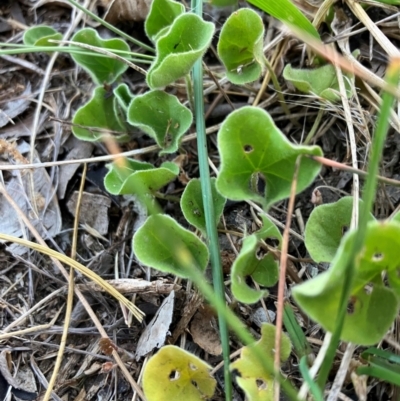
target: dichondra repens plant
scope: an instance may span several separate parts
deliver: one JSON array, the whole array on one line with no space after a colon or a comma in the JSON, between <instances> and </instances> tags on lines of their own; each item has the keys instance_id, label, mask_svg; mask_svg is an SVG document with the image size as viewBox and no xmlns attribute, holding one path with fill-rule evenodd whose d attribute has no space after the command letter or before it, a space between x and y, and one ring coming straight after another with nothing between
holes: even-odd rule
<instances>
[{"instance_id":1,"label":"dichondra repens plant","mask_svg":"<svg viewBox=\"0 0 400 401\"><path fill-rule=\"evenodd\" d=\"M74 61L88 72L96 86L89 101L78 110L73 119L73 133L82 140L99 141L111 132L114 139L121 142L129 140L132 130L140 131L155 140L163 156L177 152L185 134L192 125L194 111L164 89L183 77L188 85L189 103L192 105L190 75L194 63L202 57L210 46L215 30L214 24L186 11L182 4L171 0L154 0L145 24L146 33L154 45L155 55L146 75L149 91L139 95L133 94L121 78L129 65L120 57L130 58L128 45L122 38L102 39L94 29L88 28L77 31L70 48ZM346 197L335 203L316 207L308 220L305 231L305 245L314 262L327 262L332 265L326 272L292 288L293 298L304 312L327 331L334 331L341 307L341 298L346 279L346 264L352 264L353 271L346 313L340 339L362 345L373 345L380 341L393 322L400 306L400 257L397 251L400 245L400 223L396 217L390 221L376 221L360 200L359 206L368 220L362 248L355 257L351 253L358 229L349 229L353 205L352 197ZM320 164L311 157L323 155L319 146L307 146L291 143L275 124L268 112L257 107L247 106L230 113L221 125L217 137L220 164L217 176L212 182L212 199L216 209L216 225L222 214L226 200L258 202L266 211L273 205L289 197L297 158L301 158L297 177L296 194L312 184L320 170ZM134 235L132 243L136 258L144 265L195 281L206 269L209 257L206 240L205 205L199 179L195 178L188 183L181 199L181 209L189 224L199 231L185 228L169 216L162 213L157 203L157 191L177 178L180 167L170 160L157 166L130 158L123 162L111 163L104 181L107 190L114 195L131 195L147 209L148 217ZM212 397L217 382L209 375L210 367L198 358L174 346L166 346L150 359L144 371L143 386L148 401L158 401L175 399L202 400ZM219 56L226 70L226 76L233 84L244 84L257 80L265 70L264 41L264 24L259 14L247 7L232 13L222 27L217 47ZM242 303L255 303L268 294L267 288L277 284L279 268L276 253L260 250L270 238L278 242L277 251L281 248L282 235L275 224L262 215L263 226L254 233L246 236L231 271L231 289L235 298ZM260 341L243 348L240 359L232 363L231 369L239 373L238 381L249 400L271 400L273 393L273 375L258 358L256 353L272 365L275 328L265 323ZM324 101L333 102L340 100L338 83L334 66L327 64L318 68L297 70L287 64L282 76L300 91L314 94ZM267 4L264 9L283 22L304 29L312 36L318 37L316 30L298 10L288 13L295 6L289 0L280 2L275 8ZM60 34L48 27L37 27L26 32L24 40L27 45L52 46L51 40L60 39ZM281 360L287 359L291 351L290 341L285 335L282 341ZM353 75L347 74L346 95L350 96ZM78 43L100 49L99 53L82 50ZM249 277L261 286L260 290L249 285ZM262 1L251 1L263 9Z\"/></svg>"}]
</instances>

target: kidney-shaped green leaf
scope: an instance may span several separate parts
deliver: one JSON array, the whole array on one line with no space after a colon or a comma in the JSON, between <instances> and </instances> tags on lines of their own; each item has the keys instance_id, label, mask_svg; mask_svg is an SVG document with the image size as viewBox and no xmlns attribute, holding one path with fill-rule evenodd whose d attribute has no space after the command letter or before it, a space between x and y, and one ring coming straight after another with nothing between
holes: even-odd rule
<instances>
[{"instance_id":1,"label":"kidney-shaped green leaf","mask_svg":"<svg viewBox=\"0 0 400 401\"><path fill-rule=\"evenodd\" d=\"M227 19L222 28L218 45L218 53L227 71L227 77L232 83L239 84L247 83L258 79L262 72L263 63L263 47L264 25L260 16L254 11L248 8L243 8L233 13Z\"/></svg>"},{"instance_id":2,"label":"kidney-shaped green leaf","mask_svg":"<svg viewBox=\"0 0 400 401\"><path fill-rule=\"evenodd\" d=\"M126 159L124 168L115 162L108 166L110 170L105 177L104 182L107 191L115 195L126 195L130 194L135 195L137 200L147 207L148 212L154 212L157 210L155 202L155 193L160 189L175 179L179 172L179 168L175 163L169 162L164 162L158 169L149 163L142 162L130 159Z\"/></svg>"},{"instance_id":3,"label":"kidney-shaped green leaf","mask_svg":"<svg viewBox=\"0 0 400 401\"><path fill-rule=\"evenodd\" d=\"M334 65L329 64L315 69L293 69L289 63L283 71L283 77L290 82L299 90L305 93L311 93L332 102L339 101L340 97L339 85ZM349 99L352 93L352 88L351 81L354 81L354 76L348 73L346 73L344 82L346 90L346 94Z\"/></svg>"},{"instance_id":4,"label":"kidney-shaped green leaf","mask_svg":"<svg viewBox=\"0 0 400 401\"><path fill-rule=\"evenodd\" d=\"M196 235L180 226L174 219L169 216L161 214L154 214L148 218L135 234L133 238L133 248L136 256L140 262L155 269L171 273L180 277L190 278L192 269L197 269L204 270L207 266L209 254L206 246Z\"/></svg>"},{"instance_id":5,"label":"kidney-shaped green leaf","mask_svg":"<svg viewBox=\"0 0 400 401\"><path fill-rule=\"evenodd\" d=\"M135 96L130 90L130 89L127 84L123 83L120 83L113 91L113 93L115 97L115 102L113 103L118 104L118 105L125 113L126 115L129 106L131 102Z\"/></svg>"},{"instance_id":6,"label":"kidney-shaped green leaf","mask_svg":"<svg viewBox=\"0 0 400 401\"><path fill-rule=\"evenodd\" d=\"M331 262L336 254L343 236L349 230L351 221L353 204L353 197L348 196L343 198L336 202L322 205L315 208L310 215L305 228L305 245L312 259L316 262ZM370 215L370 221L374 217ZM361 200L358 205L361 206Z\"/></svg>"},{"instance_id":7,"label":"kidney-shaped green leaf","mask_svg":"<svg viewBox=\"0 0 400 401\"><path fill-rule=\"evenodd\" d=\"M172 345L168 345L160 349L155 355L150 358L145 367L143 377L143 390L148 401L169 401L173 400L204 401L210 398L214 393L216 385L216 381L210 374L211 367L202 360L194 355L178 347Z\"/></svg>"},{"instance_id":8,"label":"kidney-shaped green leaf","mask_svg":"<svg viewBox=\"0 0 400 401\"><path fill-rule=\"evenodd\" d=\"M95 83L101 85L105 83L110 84L114 82L128 68L128 64L110 57L105 57L89 50L87 50L88 54L70 54L76 63L89 73ZM117 38L103 40L95 30L91 28L80 29L73 37L72 41L81 43L96 47L112 52L113 50L130 51L128 44L124 40Z\"/></svg>"},{"instance_id":9,"label":"kidney-shaped green leaf","mask_svg":"<svg viewBox=\"0 0 400 401\"><path fill-rule=\"evenodd\" d=\"M344 324L342 335L342 340L364 345L372 345L381 340L393 322L399 310L400 292L400 254L398 250L400 246L400 224L394 221L386 222L371 221L367 227L365 242L361 253L356 257L355 276ZM299 305L312 319L320 324L328 331L333 331L335 327L342 289L346 278L343 272L345 265L344 261L347 257L354 239L355 231L350 231L343 239L329 270L308 281L296 286L292 290L294 298ZM387 277L382 279L384 271Z\"/></svg>"},{"instance_id":10,"label":"kidney-shaped green leaf","mask_svg":"<svg viewBox=\"0 0 400 401\"><path fill-rule=\"evenodd\" d=\"M139 128L153 138L162 149L160 154L175 152L178 148L180 139L189 128L192 122L192 114L190 110L181 104L176 96L168 94L159 90L155 90L135 97L129 106L128 113L128 123Z\"/></svg>"},{"instance_id":11,"label":"kidney-shaped green leaf","mask_svg":"<svg viewBox=\"0 0 400 401\"><path fill-rule=\"evenodd\" d=\"M183 4L172 0L153 0L151 5L150 10L145 22L145 30L148 37L153 41L157 39L157 37L167 30L172 24L175 18L184 13L185 9Z\"/></svg>"},{"instance_id":12,"label":"kidney-shaped green leaf","mask_svg":"<svg viewBox=\"0 0 400 401\"><path fill-rule=\"evenodd\" d=\"M23 41L25 45L32 46L55 46L55 44L47 42L49 39L60 40L62 39L62 34L58 32L52 27L39 25L40 26L35 26L30 28L26 30L23 36Z\"/></svg>"},{"instance_id":13,"label":"kidney-shaped green leaf","mask_svg":"<svg viewBox=\"0 0 400 401\"><path fill-rule=\"evenodd\" d=\"M90 101L78 109L72 121L72 132L77 138L88 141L97 141L101 139L104 134L110 134L111 130L115 139L122 141L128 139L126 132L126 127L122 124L120 119L116 117L114 106L114 100L103 87L97 87L94 92Z\"/></svg>"},{"instance_id":14,"label":"kidney-shaped green leaf","mask_svg":"<svg viewBox=\"0 0 400 401\"><path fill-rule=\"evenodd\" d=\"M273 375L265 370L257 355L262 355L265 360L271 367L271 371L273 371L273 366L276 329L274 325L268 324L263 324L261 330L261 339L257 342L251 345L242 348L240 359L230 365L230 370L237 372L237 381L239 385L245 393L248 401L272 401L274 392L274 380ZM289 357L291 350L291 344L289 338L284 334L282 334L281 349L280 355L282 363Z\"/></svg>"},{"instance_id":15,"label":"kidney-shaped green leaf","mask_svg":"<svg viewBox=\"0 0 400 401\"><path fill-rule=\"evenodd\" d=\"M238 301L245 303L254 303L259 301L268 291L260 291L250 287L246 281L250 275L258 284L267 287L275 285L278 279L278 263L273 255L269 252L261 248L260 243L261 240L277 240L279 249L282 237L277 227L267 217L263 215L263 226L260 230L244 239L242 247L239 254L233 263L231 277L231 289L233 294Z\"/></svg>"},{"instance_id":16,"label":"kidney-shaped green leaf","mask_svg":"<svg viewBox=\"0 0 400 401\"><path fill-rule=\"evenodd\" d=\"M206 226L203 199L203 194L201 188L201 183L199 179L196 178L189 181L181 197L180 205L183 213L187 221L195 227L202 231L204 236L206 233ZM227 199L221 195L216 189L215 184L215 178L211 178L212 190L212 196L215 209L215 213L216 223L218 223L222 214Z\"/></svg>"},{"instance_id":17,"label":"kidney-shaped green leaf","mask_svg":"<svg viewBox=\"0 0 400 401\"><path fill-rule=\"evenodd\" d=\"M248 106L232 112L223 123L218 134L218 143L221 159L221 170L217 179L217 188L226 198L234 200L253 200L261 203L266 207L289 196L297 157L301 155L322 155L321 149L316 146L302 146L292 145L275 125L268 113L259 108ZM301 161L297 185L297 194L310 185L320 170L320 164L304 156Z\"/></svg>"},{"instance_id":18,"label":"kidney-shaped green leaf","mask_svg":"<svg viewBox=\"0 0 400 401\"><path fill-rule=\"evenodd\" d=\"M189 73L194 64L205 52L211 42L214 31L214 24L210 22L206 22L195 14L191 13L186 13L178 16L173 22L169 30L162 36L158 38L156 45L156 58L148 72L147 77L147 83L152 88L160 88L170 84Z\"/></svg>"}]
</instances>

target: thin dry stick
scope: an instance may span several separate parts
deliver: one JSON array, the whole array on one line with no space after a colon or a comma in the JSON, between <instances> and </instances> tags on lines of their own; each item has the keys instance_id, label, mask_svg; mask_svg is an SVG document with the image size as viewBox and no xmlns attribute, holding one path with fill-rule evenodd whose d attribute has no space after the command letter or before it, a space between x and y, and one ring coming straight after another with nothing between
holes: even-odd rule
<instances>
[{"instance_id":1,"label":"thin dry stick","mask_svg":"<svg viewBox=\"0 0 400 401\"><path fill-rule=\"evenodd\" d=\"M293 27L291 27L293 34L302 40L316 52L329 61L338 65L344 70L355 74L361 78L364 81L368 82L372 85L380 88L393 95L398 99L400 99L400 90L388 84L381 78L380 78L365 67L355 60L349 60L338 53L327 45L324 44L310 35Z\"/></svg>"},{"instance_id":2,"label":"thin dry stick","mask_svg":"<svg viewBox=\"0 0 400 401\"><path fill-rule=\"evenodd\" d=\"M312 366L309 371L311 377L313 380L319 370L325 358L326 353L330 343L332 334L329 332L327 332L324 338L323 344L322 345L319 350L319 352ZM302 385L298 394L299 398L301 399L305 399L307 395L308 389L308 385L306 381L304 381Z\"/></svg>"},{"instance_id":3,"label":"thin dry stick","mask_svg":"<svg viewBox=\"0 0 400 401\"><path fill-rule=\"evenodd\" d=\"M43 399L43 401L49 401L55 384L62 361L66 344L73 306L74 288L74 269L70 267L69 278L68 293L67 300L65 318L63 327L63 331L57 356L51 377ZM79 220L82 195L86 178L87 164L84 164L78 196L76 208L74 224L72 245L71 258L75 260L76 256L76 251L78 232Z\"/></svg>"},{"instance_id":4,"label":"thin dry stick","mask_svg":"<svg viewBox=\"0 0 400 401\"><path fill-rule=\"evenodd\" d=\"M326 166L341 170L346 171L357 174L362 177L368 177L366 172L346 165L320 156L309 155L308 157ZM378 181L383 183L397 187L400 187L400 181L380 176L377 176Z\"/></svg>"},{"instance_id":5,"label":"thin dry stick","mask_svg":"<svg viewBox=\"0 0 400 401\"><path fill-rule=\"evenodd\" d=\"M280 371L280 356L281 340L283 317L284 297L286 277L286 271L288 256L289 236L289 232L291 224L291 219L294 209L296 189L300 165L302 156L301 155L297 157L294 169L294 173L292 182L286 219L286 223L282 239L282 246L280 262L280 270L278 288L277 310L276 321L275 349L274 362L274 369L276 374ZM274 397L275 401L280 401L280 390L279 381L274 381Z\"/></svg>"},{"instance_id":6,"label":"thin dry stick","mask_svg":"<svg viewBox=\"0 0 400 401\"><path fill-rule=\"evenodd\" d=\"M136 156L154 152L161 148L157 145L153 145L151 146L111 155L72 160L68 160L52 162L39 163L35 163L20 165L0 165L0 170L34 169L39 168L46 168L56 166L66 165L73 164L90 163L94 163L106 161L111 161L115 159ZM206 129L206 133L207 135L215 132L219 130L221 123L214 126ZM183 138L182 142L187 142L197 138L197 133L187 135Z\"/></svg>"},{"instance_id":7,"label":"thin dry stick","mask_svg":"<svg viewBox=\"0 0 400 401\"><path fill-rule=\"evenodd\" d=\"M378 113L381 107L382 101L382 100L380 96L372 89L372 87L364 82L364 86L368 93L363 93L363 95L373 108L374 108ZM396 131L400 133L400 121L399 117L393 109L391 109L390 115L390 119L389 121L391 125ZM372 98L372 99L367 95L369 94Z\"/></svg>"},{"instance_id":8,"label":"thin dry stick","mask_svg":"<svg viewBox=\"0 0 400 401\"><path fill-rule=\"evenodd\" d=\"M57 58L59 53L55 52L49 60L41 86L39 96L37 102L37 106L35 110L33 121L31 129L30 148L30 162L32 165L34 159L35 151L35 145L37 132L40 119L41 111L43 104L44 98L54 64ZM80 22L84 14L82 11L79 11L74 18L71 18L72 22L70 26L64 35L63 39L67 40L74 31L76 27ZM29 174L30 184L30 193L32 196L31 200L35 213L38 214L37 211L36 202L34 197L35 191L34 187L33 174ZM82 7L86 8L90 5L90 0L86 0ZM75 14L75 8L72 12Z\"/></svg>"},{"instance_id":9,"label":"thin dry stick","mask_svg":"<svg viewBox=\"0 0 400 401\"><path fill-rule=\"evenodd\" d=\"M64 289L63 288L59 288L44 298L27 311L20 316L0 332L3 333L7 333L13 328L17 326L36 310L40 308L43 305L47 305L51 299L52 299L60 293L64 291ZM1 338L1 333L0 335L0 340Z\"/></svg>"},{"instance_id":10,"label":"thin dry stick","mask_svg":"<svg viewBox=\"0 0 400 401\"><path fill-rule=\"evenodd\" d=\"M36 332L38 331L50 329L55 323L61 311L61 308L60 310L53 318L50 322L50 323L33 327L29 327L29 328L9 333L0 334L0 341L16 336L21 336L25 334Z\"/></svg>"},{"instance_id":11,"label":"thin dry stick","mask_svg":"<svg viewBox=\"0 0 400 401\"><path fill-rule=\"evenodd\" d=\"M64 40L60 41L56 40L49 40L49 42L50 42L62 45L68 44L90 50L97 53L103 54L109 56L109 57L122 62L126 64L133 69L142 74L145 76L147 75L147 71L131 62L125 58L107 50L93 46L82 43L71 41Z\"/></svg>"},{"instance_id":12,"label":"thin dry stick","mask_svg":"<svg viewBox=\"0 0 400 401\"><path fill-rule=\"evenodd\" d=\"M370 18L362 6L357 2L353 0L346 0L347 4L356 17L362 22L371 33L375 39L382 47L386 51L389 56L394 57L399 56L399 50L393 44L382 32Z\"/></svg>"},{"instance_id":13,"label":"thin dry stick","mask_svg":"<svg viewBox=\"0 0 400 401\"><path fill-rule=\"evenodd\" d=\"M0 182L0 192L10 204L30 231L37 241L40 244L44 247L49 248L36 229L15 202L9 195L5 187ZM104 338L109 339L108 335L91 307L82 293L78 288L75 288L75 293L87 312L100 334ZM128 371L121 359L118 353L114 350L112 355L123 373L124 377L131 385L133 389L137 391L142 400L147 401L142 391ZM56 257L51 257L52 261L56 265L67 280L69 279L69 275L60 261Z\"/></svg>"},{"instance_id":14,"label":"thin dry stick","mask_svg":"<svg viewBox=\"0 0 400 401\"><path fill-rule=\"evenodd\" d=\"M342 72L340 67L335 66L337 75L342 102L343 107L348 130L352 160L352 165L354 169L358 169L357 152L357 148L352 117L348 100L346 94L346 90L345 86ZM352 192L353 196L353 204L352 221L357 227L358 221L358 216L359 212L358 208L359 202L359 176L353 172L353 188ZM352 84L352 89L354 89Z\"/></svg>"},{"instance_id":15,"label":"thin dry stick","mask_svg":"<svg viewBox=\"0 0 400 401\"><path fill-rule=\"evenodd\" d=\"M337 373L328 397L327 401L335 401L337 400L344 381L348 372L348 368L350 364L352 357L354 351L356 347L354 344L350 343L347 346L338 371Z\"/></svg>"}]
</instances>

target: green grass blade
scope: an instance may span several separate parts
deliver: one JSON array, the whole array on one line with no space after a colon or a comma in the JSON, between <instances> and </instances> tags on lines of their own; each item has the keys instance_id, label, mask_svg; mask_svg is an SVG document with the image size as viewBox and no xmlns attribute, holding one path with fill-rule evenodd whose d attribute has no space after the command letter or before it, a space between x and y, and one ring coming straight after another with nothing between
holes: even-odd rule
<instances>
[{"instance_id":1,"label":"green grass blade","mask_svg":"<svg viewBox=\"0 0 400 401\"><path fill-rule=\"evenodd\" d=\"M320 39L318 32L312 24L293 3L289 0L248 0L248 2L256 6L262 10L285 24L290 26L294 26L298 29L302 30L313 36L315 38Z\"/></svg>"},{"instance_id":2,"label":"green grass blade","mask_svg":"<svg viewBox=\"0 0 400 401\"><path fill-rule=\"evenodd\" d=\"M202 60L197 60L193 68L193 82L197 139L199 169L200 173L201 185L205 215L208 244L212 269L213 283L216 295L221 301L225 302L225 290L219 246L219 242L217 229L215 221L215 213L211 185L211 181L208 163L208 157L204 117L203 73ZM219 313L218 314L219 327L223 353L224 363L225 397L226 401L232 400L232 387L231 374L229 369L230 355L228 326L224 315ZM202 18L202 0L193 0L192 5L194 12Z\"/></svg>"},{"instance_id":3,"label":"green grass blade","mask_svg":"<svg viewBox=\"0 0 400 401\"><path fill-rule=\"evenodd\" d=\"M400 355L392 354L394 353L385 350L379 349L375 347L371 347L361 353L362 358L369 360L370 356L377 356L390 362L392 362L400 365Z\"/></svg>"},{"instance_id":4,"label":"green grass blade","mask_svg":"<svg viewBox=\"0 0 400 401\"><path fill-rule=\"evenodd\" d=\"M372 357L370 361L369 360L370 365L368 366L359 367L357 370L357 374L362 375L366 375L380 379L398 386L400 386L400 367L394 368L397 367L380 358Z\"/></svg>"},{"instance_id":5,"label":"green grass blade","mask_svg":"<svg viewBox=\"0 0 400 401\"><path fill-rule=\"evenodd\" d=\"M379 115L376 129L372 144L370 161L368 167L368 174L363 193L363 204L361 204L359 225L355 236L352 248L347 258L344 262L345 267L344 272L346 278L342 292L339 312L337 318L337 324L332 336L327 352L318 377L319 388L324 389L339 343L351 290L353 283L355 263L357 255L362 250L367 225L375 197L377 184L377 177L379 169L379 164L381 157L389 126L390 114L394 99L392 94L385 92L382 98L382 104ZM400 58L393 58L387 69L386 81L391 87L396 87L399 81Z\"/></svg>"},{"instance_id":6,"label":"green grass blade","mask_svg":"<svg viewBox=\"0 0 400 401\"><path fill-rule=\"evenodd\" d=\"M297 321L292 308L290 304L285 304L284 309L283 322L296 353L299 359L310 354L311 350L303 331Z\"/></svg>"},{"instance_id":7,"label":"green grass blade","mask_svg":"<svg viewBox=\"0 0 400 401\"><path fill-rule=\"evenodd\" d=\"M307 366L307 357L303 356L300 361L300 363L299 368L302 375L309 388L311 393L313 396L315 401L323 401L323 396L322 392L318 386L313 380L309 372L309 370Z\"/></svg>"}]
</instances>

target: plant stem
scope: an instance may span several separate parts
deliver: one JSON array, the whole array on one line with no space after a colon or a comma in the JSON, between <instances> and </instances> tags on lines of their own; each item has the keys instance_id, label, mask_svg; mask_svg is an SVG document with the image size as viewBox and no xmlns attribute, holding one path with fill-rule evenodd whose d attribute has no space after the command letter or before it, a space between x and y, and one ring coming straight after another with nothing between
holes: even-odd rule
<instances>
[{"instance_id":1,"label":"plant stem","mask_svg":"<svg viewBox=\"0 0 400 401\"><path fill-rule=\"evenodd\" d=\"M383 149L389 125L390 113L393 104L394 96L386 91L382 98L382 104L372 145L370 160L368 168L368 174L364 188L363 199L361 206L359 224L349 253L345 264L344 273L346 277L342 291L336 326L331 339L325 359L322 365L318 379L318 385L323 391L335 356L347 311L347 306L351 293L355 271L356 259L363 246L366 232L369 214L372 208L375 197L377 184L377 174L379 170L379 164ZM387 70L386 79L387 84L395 88L399 82L400 58L393 58L390 63Z\"/></svg>"},{"instance_id":2,"label":"plant stem","mask_svg":"<svg viewBox=\"0 0 400 401\"><path fill-rule=\"evenodd\" d=\"M219 242L211 186L210 173L208 163L208 156L204 117L203 73L202 60L198 59L193 68L193 86L194 92L195 114L197 137L198 157L201 185L206 224L207 237L212 269L213 283L217 299L225 304L225 291L219 246ZM229 338L228 326L224 315L218 312L218 320L223 353L224 363L225 401L231 401L232 397L232 384L229 366L230 359ZM192 7L195 14L202 18L202 0L192 0Z\"/></svg>"}]
</instances>

